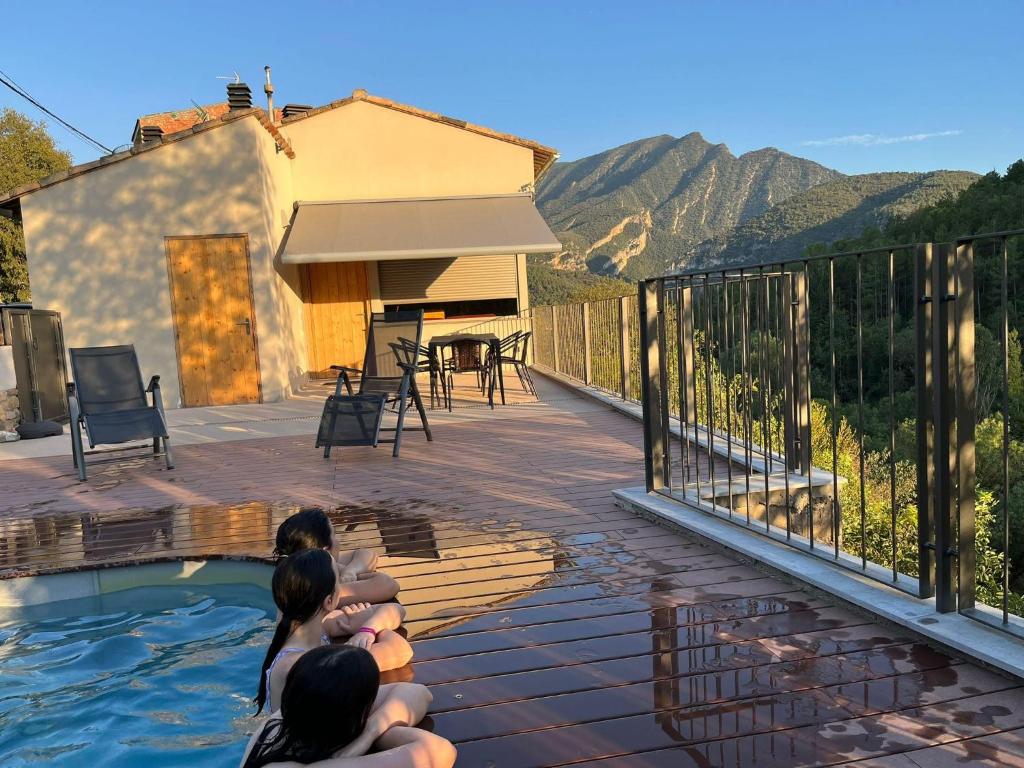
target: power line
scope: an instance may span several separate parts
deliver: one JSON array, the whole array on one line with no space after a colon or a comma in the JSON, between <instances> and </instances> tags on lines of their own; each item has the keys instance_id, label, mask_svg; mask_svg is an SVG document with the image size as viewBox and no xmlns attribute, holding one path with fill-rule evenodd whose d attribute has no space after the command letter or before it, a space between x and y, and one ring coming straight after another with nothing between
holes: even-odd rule
<instances>
[{"instance_id":1,"label":"power line","mask_svg":"<svg viewBox=\"0 0 1024 768\"><path fill-rule=\"evenodd\" d=\"M31 103L37 108L57 121L74 134L100 150L110 154L114 151L86 134L47 108L30 95L25 89L20 86L7 74L0 70L0 83Z\"/></svg>"}]
</instances>

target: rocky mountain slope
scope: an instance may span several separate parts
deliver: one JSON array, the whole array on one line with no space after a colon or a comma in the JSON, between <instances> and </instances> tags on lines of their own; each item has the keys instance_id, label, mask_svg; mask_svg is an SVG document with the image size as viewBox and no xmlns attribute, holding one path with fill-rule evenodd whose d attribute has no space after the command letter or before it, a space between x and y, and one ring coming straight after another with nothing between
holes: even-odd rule
<instances>
[{"instance_id":1,"label":"rocky mountain slope","mask_svg":"<svg viewBox=\"0 0 1024 768\"><path fill-rule=\"evenodd\" d=\"M878 226L962 191L979 177L974 173L954 171L923 173L880 173L849 176L769 147L735 157L725 145L708 143L698 132L678 138L664 135L629 143L577 161L556 164L537 187L538 206L564 247L550 262L553 267L637 279L692 264L749 261L769 252L788 259L798 255L810 244L857 236L868 226Z\"/></svg>"},{"instance_id":2,"label":"rocky mountain slope","mask_svg":"<svg viewBox=\"0 0 1024 768\"><path fill-rule=\"evenodd\" d=\"M591 271L636 278L662 271L704 240L724 235L737 225L750 221L781 201L820 184L840 178L840 173L769 147L736 157L725 145L708 143L698 132L678 138L665 135L634 142L577 161L556 164L538 187L538 206L566 248L553 262L556 267L587 268Z\"/></svg>"}]
</instances>

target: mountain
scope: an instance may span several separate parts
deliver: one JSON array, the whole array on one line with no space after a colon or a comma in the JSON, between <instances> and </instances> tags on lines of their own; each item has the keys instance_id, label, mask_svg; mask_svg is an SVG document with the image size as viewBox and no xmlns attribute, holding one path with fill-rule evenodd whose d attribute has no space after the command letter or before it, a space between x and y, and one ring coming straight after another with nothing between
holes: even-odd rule
<instances>
[{"instance_id":1,"label":"mountain","mask_svg":"<svg viewBox=\"0 0 1024 768\"><path fill-rule=\"evenodd\" d=\"M955 196L978 180L978 174L958 171L937 171L928 173L889 172L841 177L796 194L727 233L707 240L683 257L689 265L709 266L750 261L769 254L773 258L797 258L810 246L858 236L868 227L881 227L896 217L904 217L924 207Z\"/></svg>"},{"instance_id":2,"label":"mountain","mask_svg":"<svg viewBox=\"0 0 1024 768\"><path fill-rule=\"evenodd\" d=\"M538 206L565 248L552 262L554 266L636 278L662 272L703 241L726 234L736 226L758 217L774 205L820 184L842 178L840 173L769 147L735 157L724 144L712 144L695 132L679 138L665 135L633 142L577 161L556 164L537 187Z\"/></svg>"},{"instance_id":3,"label":"mountain","mask_svg":"<svg viewBox=\"0 0 1024 768\"><path fill-rule=\"evenodd\" d=\"M537 188L537 204L563 245L563 251L549 261L552 267L636 279L691 265L748 261L770 250L773 258L794 258L810 245L858 236L865 228L877 226L958 194L979 179L974 173L955 171L877 173L849 176L769 147L735 157L724 144L711 144L696 132L678 138L664 135L629 143L577 161L556 164Z\"/></svg>"}]
</instances>

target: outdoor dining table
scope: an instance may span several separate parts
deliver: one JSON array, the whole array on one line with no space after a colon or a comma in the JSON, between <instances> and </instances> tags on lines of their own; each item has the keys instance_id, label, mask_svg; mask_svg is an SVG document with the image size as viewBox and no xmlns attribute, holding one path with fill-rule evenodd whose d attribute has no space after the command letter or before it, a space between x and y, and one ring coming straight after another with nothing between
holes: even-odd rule
<instances>
[{"instance_id":1,"label":"outdoor dining table","mask_svg":"<svg viewBox=\"0 0 1024 768\"><path fill-rule=\"evenodd\" d=\"M452 412L452 398L451 393L447 391L444 381L444 349L455 345L461 342L475 342L487 345L493 360L500 361L501 348L501 340L495 333L457 333L452 335L433 337L428 344L430 359L438 361L440 374L442 379L442 390L445 394L448 410ZM502 405L506 404L502 367L500 363L495 365L497 372L497 376L492 376L488 383L488 404L493 410L494 402L495 379L498 386Z\"/></svg>"}]
</instances>

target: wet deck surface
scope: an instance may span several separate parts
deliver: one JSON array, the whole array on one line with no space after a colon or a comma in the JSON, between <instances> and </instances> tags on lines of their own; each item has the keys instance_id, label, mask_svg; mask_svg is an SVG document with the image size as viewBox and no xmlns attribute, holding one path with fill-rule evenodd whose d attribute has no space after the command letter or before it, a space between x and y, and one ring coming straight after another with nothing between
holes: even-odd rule
<instances>
[{"instance_id":1,"label":"wet deck surface","mask_svg":"<svg viewBox=\"0 0 1024 768\"><path fill-rule=\"evenodd\" d=\"M1018 683L934 651L910 636L617 509L609 491L638 483L642 475L640 424L546 385L542 405L505 408L473 419L435 419L435 444L410 434L398 462L384 449L345 449L325 463L306 435L179 447L173 473L148 460L109 467L81 486L63 457L0 463L0 486L6 494L0 519L0 569L3 574L200 555L264 557L278 523L298 505L322 505L351 546L375 546L383 555L384 567L401 581L416 658L411 673L435 692L430 727L457 743L460 766L801 766L850 764L874 768L1024 765L1024 690Z\"/></svg>"}]
</instances>

